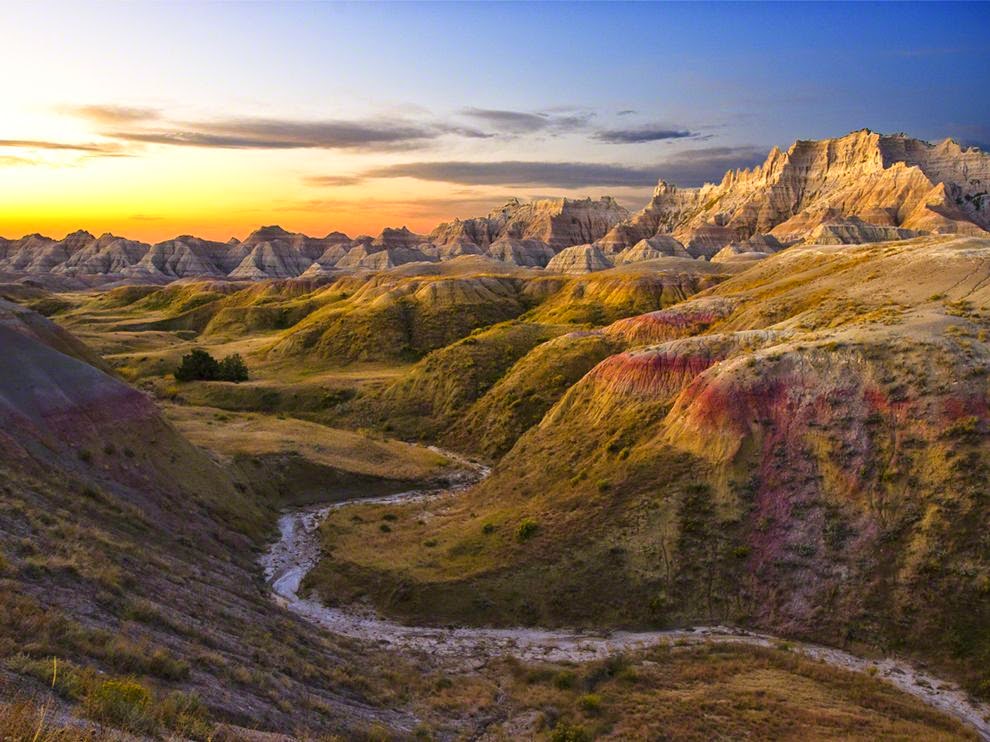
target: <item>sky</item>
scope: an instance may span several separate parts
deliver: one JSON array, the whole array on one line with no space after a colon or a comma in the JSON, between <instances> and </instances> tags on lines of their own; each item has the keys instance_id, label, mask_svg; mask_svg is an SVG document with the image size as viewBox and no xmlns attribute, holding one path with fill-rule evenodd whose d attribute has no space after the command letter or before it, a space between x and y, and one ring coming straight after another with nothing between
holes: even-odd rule
<instances>
[{"instance_id":1,"label":"sky","mask_svg":"<svg viewBox=\"0 0 990 742\"><path fill-rule=\"evenodd\" d=\"M424 233L441 221L483 214L510 198L613 196L630 209L642 207L659 178L686 187L721 178L726 169L758 165L772 146L788 147L794 140L835 137L863 127L936 141L948 136L990 150L990 4L528 3L85 3L0 3L0 69L0 235L10 238L37 231L57 238L79 228L153 241L190 233L214 239L242 238L262 223L319 236L338 229L353 236L399 225Z\"/></svg>"}]
</instances>

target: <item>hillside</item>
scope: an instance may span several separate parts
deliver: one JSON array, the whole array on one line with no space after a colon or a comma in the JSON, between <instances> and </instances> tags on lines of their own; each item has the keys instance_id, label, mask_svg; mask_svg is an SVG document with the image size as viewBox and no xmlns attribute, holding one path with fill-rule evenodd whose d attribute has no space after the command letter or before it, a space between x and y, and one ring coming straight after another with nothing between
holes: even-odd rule
<instances>
[{"instance_id":1,"label":"hillside","mask_svg":"<svg viewBox=\"0 0 990 742\"><path fill-rule=\"evenodd\" d=\"M210 739L219 721L257 728L302 729L360 735L377 724L409 725L407 712L381 709L396 685L381 674L382 664L365 652L359 661L350 648L322 635L272 605L257 577L255 552L271 529L276 499L262 500L270 488L261 469L246 477L222 468L165 421L150 398L86 362L94 355L71 336L40 316L0 300L0 449L0 592L0 735L18 739L18 718L35 732L45 725L78 718L69 734L86 735L86 724L104 724L139 735ZM45 699L57 659L54 699L45 701L46 713L34 714L31 698ZM425 451L420 465L394 470L402 476L421 476L432 455ZM390 678L403 668L390 661ZM288 492L288 499L306 497L304 492ZM6 706L16 698L28 706Z\"/></svg>"},{"instance_id":2,"label":"hillside","mask_svg":"<svg viewBox=\"0 0 990 742\"><path fill-rule=\"evenodd\" d=\"M988 463L987 343L990 242L974 238L925 238L885 245L793 247L675 307L618 322L590 335L612 344L594 352L609 354L576 382L502 458L491 477L456 505L432 505L428 529L411 527L420 517L417 505L392 508L400 524L382 536L357 523L328 520L323 537L332 554L311 577L312 586L335 599L362 594L387 613L411 620L492 624L674 625L694 621L733 621L846 646L874 646L917 654L965 678L975 692L988 693L990 649L978 627L990 620L990 553L982 533L989 514L982 487ZM492 389L512 383L515 366ZM361 522L376 523L375 509L369 507ZM554 347L548 365L565 355Z\"/></svg>"}]
</instances>

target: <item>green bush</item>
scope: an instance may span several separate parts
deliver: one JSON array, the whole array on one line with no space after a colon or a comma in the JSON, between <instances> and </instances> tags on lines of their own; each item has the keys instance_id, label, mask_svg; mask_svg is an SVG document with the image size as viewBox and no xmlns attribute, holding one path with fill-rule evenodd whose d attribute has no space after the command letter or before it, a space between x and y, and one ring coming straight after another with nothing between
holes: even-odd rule
<instances>
[{"instance_id":1,"label":"green bush","mask_svg":"<svg viewBox=\"0 0 990 742\"><path fill-rule=\"evenodd\" d=\"M175 373L176 380L183 382L197 380L216 380L219 376L220 367L218 362L207 352L201 349L195 349L183 356L180 365Z\"/></svg>"},{"instance_id":2,"label":"green bush","mask_svg":"<svg viewBox=\"0 0 990 742\"><path fill-rule=\"evenodd\" d=\"M549 735L550 742L590 742L592 738L590 734L580 725L573 725L566 722L559 722Z\"/></svg>"},{"instance_id":3,"label":"green bush","mask_svg":"<svg viewBox=\"0 0 990 742\"><path fill-rule=\"evenodd\" d=\"M140 733L152 731L155 725L149 713L149 707L151 703L151 693L145 686L133 679L111 679L92 685L83 700L83 707L87 716L96 721Z\"/></svg>"},{"instance_id":4,"label":"green bush","mask_svg":"<svg viewBox=\"0 0 990 742\"><path fill-rule=\"evenodd\" d=\"M527 518L522 521L518 527L516 533L516 538L518 542L523 542L535 535L540 525L534 520Z\"/></svg>"},{"instance_id":5,"label":"green bush","mask_svg":"<svg viewBox=\"0 0 990 742\"><path fill-rule=\"evenodd\" d=\"M219 380L232 382L236 383L248 380L248 369L240 354L235 353L224 358L219 365Z\"/></svg>"},{"instance_id":6,"label":"green bush","mask_svg":"<svg viewBox=\"0 0 990 742\"><path fill-rule=\"evenodd\" d=\"M179 367L175 372L176 381L185 382L199 380L210 381L214 380L236 382L248 380L248 372L247 367L241 356L236 353L226 357L219 362L205 350L195 349L183 356Z\"/></svg>"},{"instance_id":7,"label":"green bush","mask_svg":"<svg viewBox=\"0 0 990 742\"><path fill-rule=\"evenodd\" d=\"M587 713L592 714L596 714L600 712L602 705L602 700L601 695L590 693L581 696L578 700L578 704L581 709Z\"/></svg>"}]
</instances>

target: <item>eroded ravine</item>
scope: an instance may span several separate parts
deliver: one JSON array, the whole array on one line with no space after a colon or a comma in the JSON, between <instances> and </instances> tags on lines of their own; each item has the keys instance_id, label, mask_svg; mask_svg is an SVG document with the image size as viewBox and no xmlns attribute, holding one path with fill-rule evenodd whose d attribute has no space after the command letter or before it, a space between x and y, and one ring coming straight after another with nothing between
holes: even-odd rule
<instances>
[{"instance_id":1,"label":"eroded ravine","mask_svg":"<svg viewBox=\"0 0 990 742\"><path fill-rule=\"evenodd\" d=\"M427 653L432 656L469 665L481 665L492 656L509 655L525 661L584 662L659 645L686 645L722 642L775 648L785 642L790 650L832 666L880 677L907 693L974 727L984 739L990 740L990 705L974 701L956 684L935 677L895 658L865 659L837 649L724 626L706 626L683 630L597 632L532 628L451 628L412 626L389 621L359 607L329 607L300 593L301 580L316 566L321 556L319 526L329 513L356 503L383 504L453 497L488 474L487 468L443 452L466 467L443 488L413 490L388 496L353 500L294 510L283 515L278 522L280 536L260 559L275 602L335 634L401 651Z\"/></svg>"}]
</instances>

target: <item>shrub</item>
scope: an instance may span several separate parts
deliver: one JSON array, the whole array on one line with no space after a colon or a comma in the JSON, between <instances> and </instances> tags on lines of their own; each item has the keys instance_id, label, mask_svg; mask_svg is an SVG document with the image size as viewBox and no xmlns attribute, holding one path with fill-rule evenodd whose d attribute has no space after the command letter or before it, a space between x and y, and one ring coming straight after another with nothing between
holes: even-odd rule
<instances>
[{"instance_id":1,"label":"shrub","mask_svg":"<svg viewBox=\"0 0 990 742\"><path fill-rule=\"evenodd\" d=\"M562 690L566 690L571 688L575 685L576 679L575 673L571 671L561 671L554 676L553 683L555 687Z\"/></svg>"},{"instance_id":2,"label":"shrub","mask_svg":"<svg viewBox=\"0 0 990 742\"><path fill-rule=\"evenodd\" d=\"M600 695L592 693L588 693L578 698L578 706L585 712L591 714L596 714L600 712L602 705L602 699Z\"/></svg>"},{"instance_id":3,"label":"shrub","mask_svg":"<svg viewBox=\"0 0 990 742\"><path fill-rule=\"evenodd\" d=\"M566 722L560 722L549 735L550 742L590 742L592 738L590 734L580 725L573 725Z\"/></svg>"},{"instance_id":4,"label":"shrub","mask_svg":"<svg viewBox=\"0 0 990 742\"><path fill-rule=\"evenodd\" d=\"M151 701L151 692L135 679L111 679L93 685L87 693L83 701L83 707L86 715L98 722L121 727L134 732L150 732L154 725L148 712Z\"/></svg>"},{"instance_id":5,"label":"shrub","mask_svg":"<svg viewBox=\"0 0 990 742\"><path fill-rule=\"evenodd\" d=\"M516 532L516 538L518 542L523 542L535 535L540 525L534 520L526 518L519 525Z\"/></svg>"},{"instance_id":6,"label":"shrub","mask_svg":"<svg viewBox=\"0 0 990 742\"><path fill-rule=\"evenodd\" d=\"M485 523L482 528L482 534L489 535L495 532L496 528L493 523Z\"/></svg>"},{"instance_id":7,"label":"shrub","mask_svg":"<svg viewBox=\"0 0 990 742\"><path fill-rule=\"evenodd\" d=\"M183 356L180 365L175 373L176 380L183 382L198 380L215 380L219 378L220 364L207 352L201 349L195 349Z\"/></svg>"},{"instance_id":8,"label":"shrub","mask_svg":"<svg viewBox=\"0 0 990 742\"><path fill-rule=\"evenodd\" d=\"M247 367L240 354L235 353L224 358L219 365L219 380L232 382L236 383L248 380L248 372Z\"/></svg>"},{"instance_id":9,"label":"shrub","mask_svg":"<svg viewBox=\"0 0 990 742\"><path fill-rule=\"evenodd\" d=\"M247 367L241 356L236 353L226 357L219 362L205 350L196 349L183 356L181 363L175 373L176 381L185 382L199 380L209 381L214 380L236 382L246 381L248 377Z\"/></svg>"}]
</instances>

